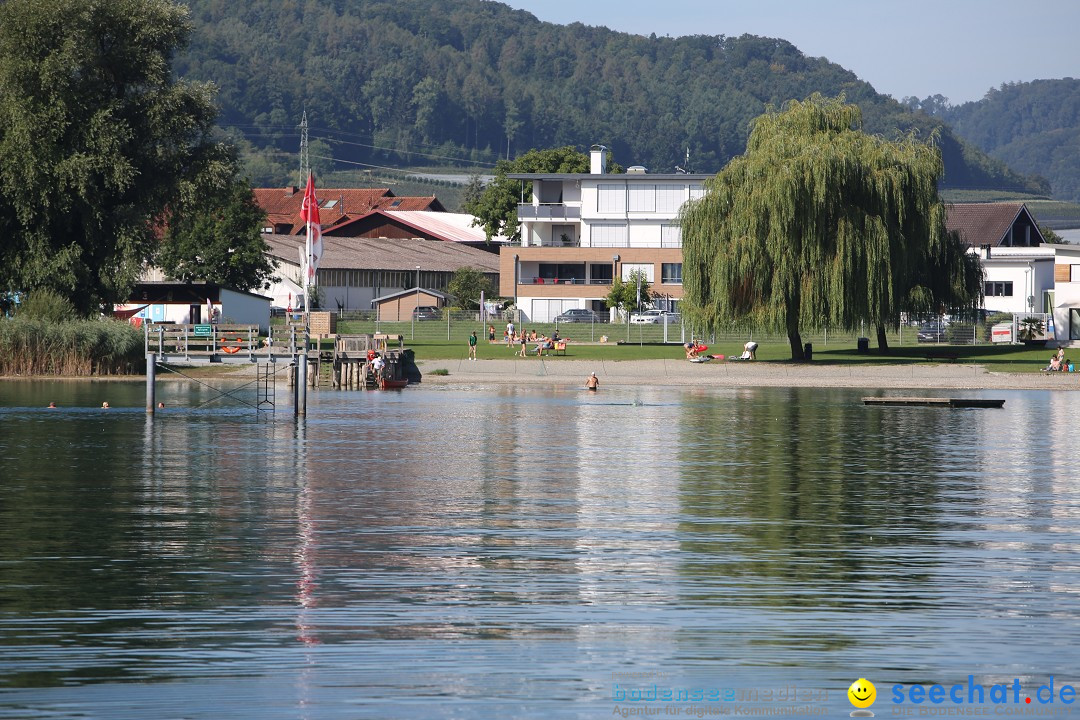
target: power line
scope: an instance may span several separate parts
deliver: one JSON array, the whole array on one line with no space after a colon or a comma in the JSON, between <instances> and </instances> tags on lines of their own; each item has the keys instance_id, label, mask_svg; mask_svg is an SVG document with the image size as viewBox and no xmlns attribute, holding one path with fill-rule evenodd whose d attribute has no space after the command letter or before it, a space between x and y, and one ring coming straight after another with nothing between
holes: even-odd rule
<instances>
[{"instance_id":1,"label":"power line","mask_svg":"<svg viewBox=\"0 0 1080 720\"><path fill-rule=\"evenodd\" d=\"M416 155L424 157L490 167L494 167L495 163L478 161L471 159L433 153L428 153L416 150L405 150L355 141L346 140L336 137L317 137L328 142L359 147L405 155ZM219 127L239 130L247 137L257 137L277 139L295 137L296 132L287 132L267 133L262 131L272 129L291 131L296 128L284 126L263 126L247 124L228 124ZM309 130L324 133L342 135L349 137L362 137L361 135L344 131L309 126ZM421 147L436 147L422 143L416 143ZM245 131L245 128L260 131L256 133Z\"/></svg>"}]
</instances>

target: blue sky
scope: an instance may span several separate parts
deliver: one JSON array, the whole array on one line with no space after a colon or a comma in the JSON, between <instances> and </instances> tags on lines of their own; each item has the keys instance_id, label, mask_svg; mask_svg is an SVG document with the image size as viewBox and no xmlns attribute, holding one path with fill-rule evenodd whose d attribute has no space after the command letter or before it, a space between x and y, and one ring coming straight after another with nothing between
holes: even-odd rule
<instances>
[{"instance_id":1,"label":"blue sky","mask_svg":"<svg viewBox=\"0 0 1080 720\"><path fill-rule=\"evenodd\" d=\"M562 24L580 22L632 33L676 36L697 34L737 36L746 33L789 40L808 56L828 58L894 98L942 94L955 104L982 98L989 89L1010 82L1080 76L1080 0L1029 0L1023 3L1000 0L885 0L788 0L501 0L512 7L527 10L542 20Z\"/></svg>"}]
</instances>

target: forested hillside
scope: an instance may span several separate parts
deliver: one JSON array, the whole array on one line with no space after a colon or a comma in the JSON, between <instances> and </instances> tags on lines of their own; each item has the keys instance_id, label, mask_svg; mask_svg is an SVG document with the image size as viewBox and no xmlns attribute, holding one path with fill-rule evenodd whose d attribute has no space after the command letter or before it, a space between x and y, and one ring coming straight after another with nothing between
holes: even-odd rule
<instances>
[{"instance_id":1,"label":"forested hillside","mask_svg":"<svg viewBox=\"0 0 1080 720\"><path fill-rule=\"evenodd\" d=\"M750 121L767 106L814 93L841 94L862 108L866 130L890 136L915 127L923 137L943 124L938 119L911 112L828 60L806 57L787 41L750 36L643 37L577 24L563 26L540 22L529 13L484 0L330 0L318 3L293 0L188 0L195 26L191 48L177 63L182 76L213 81L220 87L221 122L241 147L256 183L280 182L295 176L298 121L305 106L317 144L312 150L313 164L332 153L335 168L348 167L347 161L391 166L492 161L531 149L604 143L622 165L643 164L655 172L672 172L690 150L690 170L711 173L744 149ZM1039 181L1013 174L1003 164L961 144L948 129L941 129L948 187L989 187L1039 191Z\"/></svg>"},{"instance_id":2,"label":"forested hillside","mask_svg":"<svg viewBox=\"0 0 1080 720\"><path fill-rule=\"evenodd\" d=\"M905 98L905 103L940 117L952 126L957 134L1019 172L1040 174L1050 182L1055 198L1080 202L1080 80L1068 78L1008 84L991 91L980 101L951 106L946 99L938 96L919 101Z\"/></svg>"}]
</instances>

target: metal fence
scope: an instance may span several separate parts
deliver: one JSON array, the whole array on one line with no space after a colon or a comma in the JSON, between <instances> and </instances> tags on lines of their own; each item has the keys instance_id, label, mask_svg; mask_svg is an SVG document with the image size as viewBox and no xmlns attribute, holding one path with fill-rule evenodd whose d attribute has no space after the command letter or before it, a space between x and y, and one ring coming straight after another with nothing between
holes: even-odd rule
<instances>
[{"instance_id":1,"label":"metal fence","mask_svg":"<svg viewBox=\"0 0 1080 720\"><path fill-rule=\"evenodd\" d=\"M669 322L665 316L658 323L640 324L629 323L625 318L618 322L556 323L527 322L516 326L516 330L536 331L538 335L552 336L557 330L560 337L580 342L597 342L647 344L681 344L694 339L710 344L741 344L751 340L761 343L788 343L788 338L785 334L763 332L749 325L734 326L720 330L706 332L687 323ZM495 342L505 342L507 317L499 315L482 317L479 313L443 308L439 318L398 322L383 322L371 311L337 312L337 333L385 333L402 335L406 341L437 342L463 341L473 331L486 342L493 327ZM920 329L927 325L907 324L887 331L889 345L944 344L982 345L991 343L991 321L942 323L940 332L919 340ZM877 346L876 328L865 326L852 330L812 329L801 333L802 343L812 343L816 350L834 346L857 346L859 338L868 338L870 346Z\"/></svg>"}]
</instances>

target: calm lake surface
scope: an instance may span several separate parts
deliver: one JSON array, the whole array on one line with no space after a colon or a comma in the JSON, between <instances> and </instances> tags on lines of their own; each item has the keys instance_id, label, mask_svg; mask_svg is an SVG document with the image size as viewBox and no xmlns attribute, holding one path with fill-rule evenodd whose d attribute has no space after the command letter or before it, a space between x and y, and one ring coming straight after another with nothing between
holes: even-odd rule
<instances>
[{"instance_id":1,"label":"calm lake surface","mask_svg":"<svg viewBox=\"0 0 1080 720\"><path fill-rule=\"evenodd\" d=\"M893 684L1022 683L1029 696L1044 682L1080 684L1080 395L1063 392L952 392L953 396L1006 397L1004 410L863 407L864 390L605 388L595 395L571 388L416 387L400 392L314 392L306 422L296 422L282 386L276 414L260 414L234 401L214 402L211 389L177 382L158 386L168 410L146 418L141 382L6 382L0 393L0 718L607 718L627 709L699 717L751 706L773 711L799 704L810 716L847 717L847 686L862 676L878 685L877 716L894 714L888 699ZM755 703L650 701L650 690L714 689ZM818 695L796 704L781 699L795 690Z\"/></svg>"}]
</instances>

